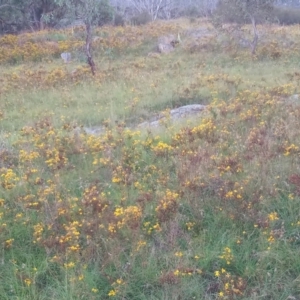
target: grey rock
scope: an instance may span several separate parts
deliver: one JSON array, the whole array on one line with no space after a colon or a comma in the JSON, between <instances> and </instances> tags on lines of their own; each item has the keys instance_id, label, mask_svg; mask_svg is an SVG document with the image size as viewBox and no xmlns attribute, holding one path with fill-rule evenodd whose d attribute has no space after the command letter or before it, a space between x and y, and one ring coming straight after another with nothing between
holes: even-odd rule
<instances>
[{"instance_id":1,"label":"grey rock","mask_svg":"<svg viewBox=\"0 0 300 300\"><path fill-rule=\"evenodd\" d=\"M161 126L162 122L163 122L169 119L173 122L177 120L183 119L183 118L201 113L206 107L205 105L197 104L191 104L193 105L188 105L176 108L171 110L167 113L161 113L156 116L152 120L141 123L136 126L129 127L131 128L129 129L146 128L155 128ZM95 127L90 127L76 128L75 131L77 133L84 132L89 135L93 135L98 136L104 133L105 133L105 127L101 126L93 126Z\"/></svg>"},{"instance_id":2,"label":"grey rock","mask_svg":"<svg viewBox=\"0 0 300 300\"><path fill-rule=\"evenodd\" d=\"M158 52L163 54L167 54L173 51L174 51L174 46L173 46L170 44L158 44L157 48Z\"/></svg>"},{"instance_id":3,"label":"grey rock","mask_svg":"<svg viewBox=\"0 0 300 300\"><path fill-rule=\"evenodd\" d=\"M61 57L64 61L64 63L68 63L71 62L71 53L67 52L63 52L62 54L61 52Z\"/></svg>"},{"instance_id":4,"label":"grey rock","mask_svg":"<svg viewBox=\"0 0 300 300\"><path fill-rule=\"evenodd\" d=\"M169 115L166 116L165 114L159 114L154 120L150 121L144 122L138 125L139 128L152 127L159 127L161 123L165 119L170 116L171 121L175 121L182 118L197 114L201 112L205 109L206 105L196 104L191 104L193 105L188 105L177 108L170 111Z\"/></svg>"},{"instance_id":5,"label":"grey rock","mask_svg":"<svg viewBox=\"0 0 300 300\"><path fill-rule=\"evenodd\" d=\"M171 117L175 119L178 118L184 117L188 115L196 114L204 110L206 106L205 105L197 104L191 104L193 105L188 105L177 108L170 111Z\"/></svg>"},{"instance_id":6,"label":"grey rock","mask_svg":"<svg viewBox=\"0 0 300 300\"><path fill-rule=\"evenodd\" d=\"M87 134L94 135L99 135L105 132L105 128L101 126L96 126L94 127L84 127L83 129Z\"/></svg>"},{"instance_id":7,"label":"grey rock","mask_svg":"<svg viewBox=\"0 0 300 300\"><path fill-rule=\"evenodd\" d=\"M296 94L292 95L286 98L282 99L285 104L288 105L296 107L299 107L300 105L300 94Z\"/></svg>"},{"instance_id":8,"label":"grey rock","mask_svg":"<svg viewBox=\"0 0 300 300\"><path fill-rule=\"evenodd\" d=\"M180 39L179 35L176 39L175 35L171 34L169 35L163 36L158 38L158 42L157 49L158 52L163 54L167 54L173 51L174 51L176 45L180 43Z\"/></svg>"},{"instance_id":9,"label":"grey rock","mask_svg":"<svg viewBox=\"0 0 300 300\"><path fill-rule=\"evenodd\" d=\"M291 101L299 101L300 99L300 95L298 94L293 94L295 95L291 95L288 99Z\"/></svg>"},{"instance_id":10,"label":"grey rock","mask_svg":"<svg viewBox=\"0 0 300 300\"><path fill-rule=\"evenodd\" d=\"M93 38L93 42L98 42L96 41L101 40L101 37L100 36L96 36Z\"/></svg>"}]
</instances>

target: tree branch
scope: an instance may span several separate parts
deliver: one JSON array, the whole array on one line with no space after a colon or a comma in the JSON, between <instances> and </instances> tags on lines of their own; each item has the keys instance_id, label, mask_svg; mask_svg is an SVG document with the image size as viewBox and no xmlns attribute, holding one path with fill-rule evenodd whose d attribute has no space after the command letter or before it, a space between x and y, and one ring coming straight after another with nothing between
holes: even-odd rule
<instances>
[{"instance_id":1,"label":"tree branch","mask_svg":"<svg viewBox=\"0 0 300 300\"><path fill-rule=\"evenodd\" d=\"M7 7L19 10L22 10L18 7L13 5L7 4L2 4L4 5L0 5L0 10L3 8Z\"/></svg>"}]
</instances>

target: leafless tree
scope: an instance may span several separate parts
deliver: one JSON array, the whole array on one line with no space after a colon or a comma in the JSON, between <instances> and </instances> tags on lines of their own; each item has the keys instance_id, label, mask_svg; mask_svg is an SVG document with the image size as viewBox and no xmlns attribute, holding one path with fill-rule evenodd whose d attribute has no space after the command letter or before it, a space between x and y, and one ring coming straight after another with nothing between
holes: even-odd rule
<instances>
[{"instance_id":1,"label":"leafless tree","mask_svg":"<svg viewBox=\"0 0 300 300\"><path fill-rule=\"evenodd\" d=\"M218 0L110 0L111 5L119 10L124 13L127 9L132 11L133 10L140 13L145 11L148 12L152 19L153 20L160 18L169 19L175 16L179 16L182 12L187 10L189 8L197 10L201 15L206 16L210 15L215 8L217 4Z\"/></svg>"},{"instance_id":2,"label":"leafless tree","mask_svg":"<svg viewBox=\"0 0 300 300\"><path fill-rule=\"evenodd\" d=\"M84 22L86 30L86 37L85 52L87 59L87 61L91 69L92 74L95 75L96 71L96 67L95 63L93 59L92 50L93 32L93 25L97 24L97 19L101 12L101 8L105 7L107 1L103 0L102 1L96 0L55 0L56 3L62 7L65 7L70 19L74 19L80 18Z\"/></svg>"},{"instance_id":3,"label":"leafless tree","mask_svg":"<svg viewBox=\"0 0 300 300\"><path fill-rule=\"evenodd\" d=\"M240 26L241 25L249 21L252 25L253 37L252 41L246 41L251 50L252 55L254 55L256 51L258 40L257 22L265 22L268 18L272 16L272 11L274 7L274 0L220 0L219 5L217 9L218 24L227 23L231 18L237 24L233 33L241 39L243 39L241 35Z\"/></svg>"}]
</instances>

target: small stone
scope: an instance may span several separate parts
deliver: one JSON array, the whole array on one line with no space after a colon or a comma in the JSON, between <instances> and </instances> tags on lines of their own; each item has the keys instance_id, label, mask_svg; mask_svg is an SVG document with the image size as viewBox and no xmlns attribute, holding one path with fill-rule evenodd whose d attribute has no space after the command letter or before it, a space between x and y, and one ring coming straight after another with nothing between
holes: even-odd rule
<instances>
[{"instance_id":1,"label":"small stone","mask_svg":"<svg viewBox=\"0 0 300 300\"><path fill-rule=\"evenodd\" d=\"M61 57L64 61L64 63L68 63L71 62L71 53L67 52L63 52L62 54L61 52Z\"/></svg>"}]
</instances>

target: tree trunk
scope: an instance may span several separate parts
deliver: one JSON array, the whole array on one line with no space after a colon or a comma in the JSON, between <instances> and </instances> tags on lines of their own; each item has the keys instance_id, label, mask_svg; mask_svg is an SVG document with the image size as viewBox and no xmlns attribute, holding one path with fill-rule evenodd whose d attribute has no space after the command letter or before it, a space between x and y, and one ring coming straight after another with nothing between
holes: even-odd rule
<instances>
[{"instance_id":1,"label":"tree trunk","mask_svg":"<svg viewBox=\"0 0 300 300\"><path fill-rule=\"evenodd\" d=\"M40 27L39 24L40 26L39 22L39 18L37 13L36 8L34 8L32 9L33 19L33 26L35 30L39 30Z\"/></svg>"},{"instance_id":2,"label":"tree trunk","mask_svg":"<svg viewBox=\"0 0 300 300\"><path fill-rule=\"evenodd\" d=\"M43 14L42 12L39 23L39 30L44 30L45 29L44 25Z\"/></svg>"},{"instance_id":3,"label":"tree trunk","mask_svg":"<svg viewBox=\"0 0 300 300\"><path fill-rule=\"evenodd\" d=\"M253 33L254 37L252 42L251 43L251 54L253 55L255 54L258 42L258 35L257 31L255 18L252 15L251 18Z\"/></svg>"},{"instance_id":4,"label":"tree trunk","mask_svg":"<svg viewBox=\"0 0 300 300\"><path fill-rule=\"evenodd\" d=\"M87 59L87 61L91 69L92 74L95 75L96 71L96 66L93 59L91 51L92 43L92 27L90 23L86 22L86 43L85 47Z\"/></svg>"}]
</instances>

